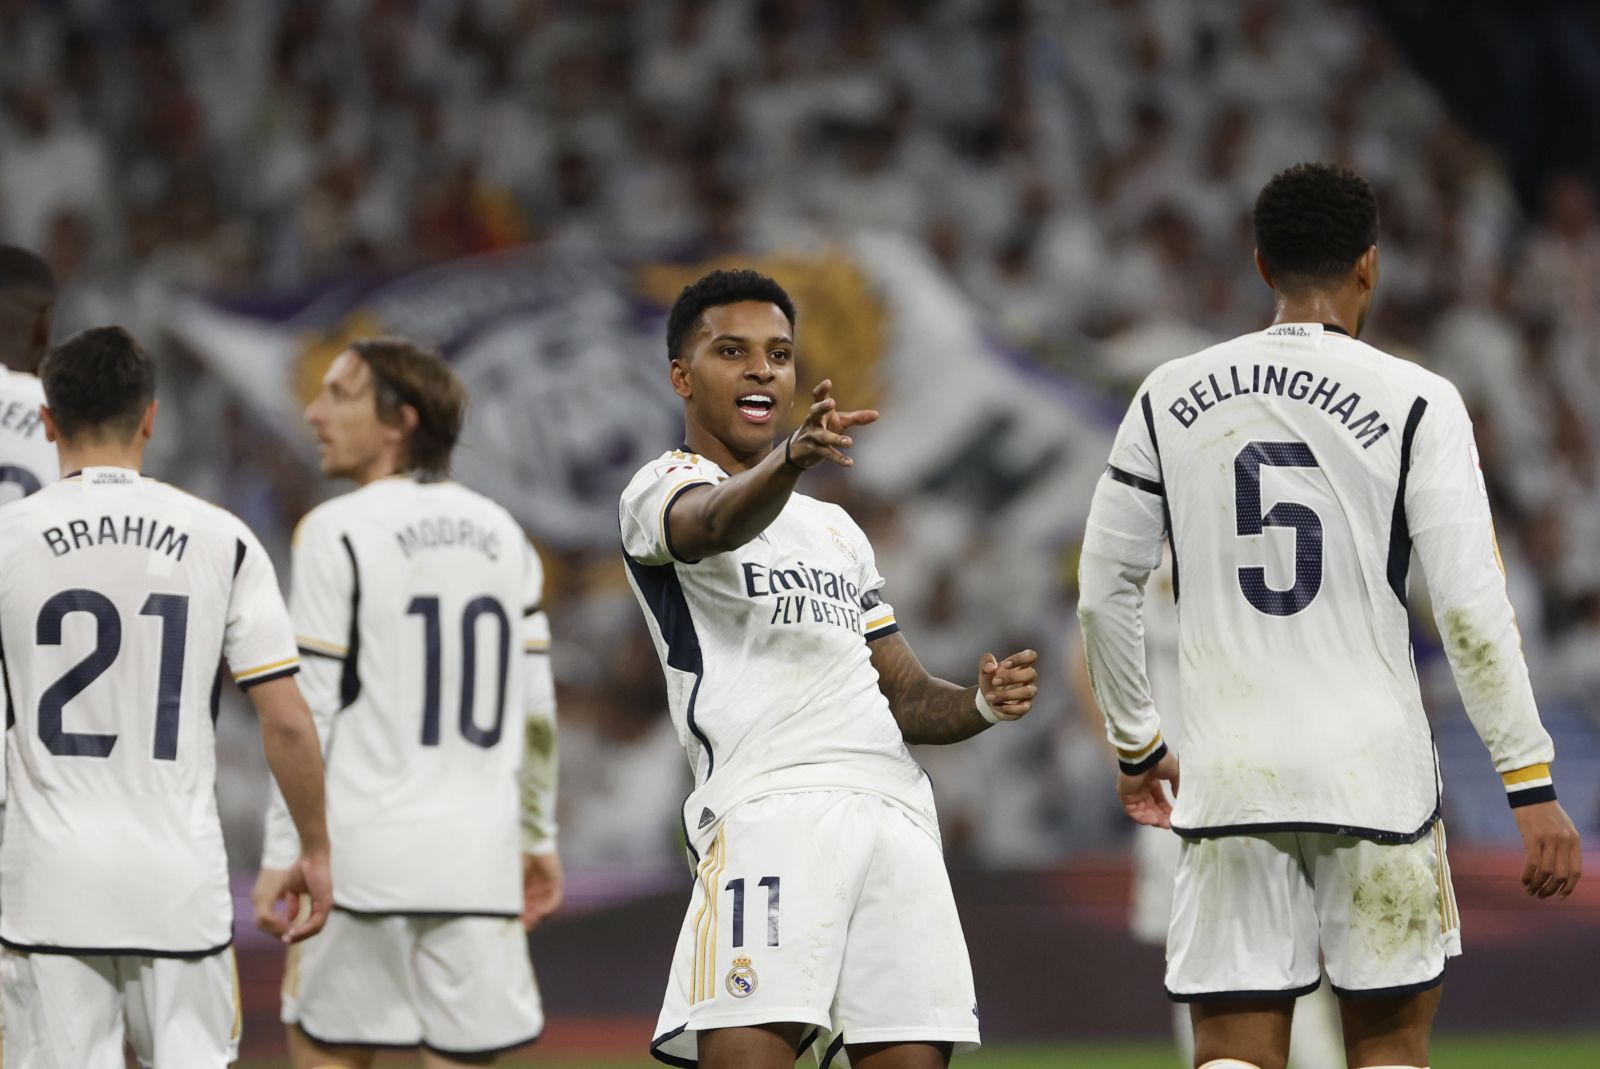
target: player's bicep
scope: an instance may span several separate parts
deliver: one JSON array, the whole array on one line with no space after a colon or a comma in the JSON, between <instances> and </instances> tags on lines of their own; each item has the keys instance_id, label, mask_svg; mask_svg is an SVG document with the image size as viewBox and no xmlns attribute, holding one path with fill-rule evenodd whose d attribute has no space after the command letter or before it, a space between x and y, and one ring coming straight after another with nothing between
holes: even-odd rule
<instances>
[{"instance_id":1,"label":"player's bicep","mask_svg":"<svg viewBox=\"0 0 1600 1069\"><path fill-rule=\"evenodd\" d=\"M313 517L308 517L296 534L292 561L289 606L297 644L306 655L342 659L347 655L351 634L355 577L354 552L348 538Z\"/></svg>"},{"instance_id":2,"label":"player's bicep","mask_svg":"<svg viewBox=\"0 0 1600 1069\"><path fill-rule=\"evenodd\" d=\"M1157 487L1136 485L1120 479L1109 471L1101 477L1092 499L1084 537L1083 553L1134 566L1146 573L1160 565L1162 541L1167 532L1164 494Z\"/></svg>"},{"instance_id":3,"label":"player's bicep","mask_svg":"<svg viewBox=\"0 0 1600 1069\"><path fill-rule=\"evenodd\" d=\"M712 484L706 475L693 466L668 464L656 477L639 479L624 491L619 512L624 549L630 558L644 564L664 564L675 560L689 562L693 560L692 547L700 542L705 523L703 503L689 502L696 507L685 508L685 501L705 493Z\"/></svg>"},{"instance_id":4,"label":"player's bicep","mask_svg":"<svg viewBox=\"0 0 1600 1069\"><path fill-rule=\"evenodd\" d=\"M1487 489L1470 420L1459 397L1444 397L1429 403L1419 400L1410 417L1416 421L1402 441L1402 462L1406 467L1403 506L1406 523L1412 533L1438 527L1460 525L1488 527L1490 520Z\"/></svg>"},{"instance_id":5,"label":"player's bicep","mask_svg":"<svg viewBox=\"0 0 1600 1069\"><path fill-rule=\"evenodd\" d=\"M224 654L236 682L246 689L298 672L299 660L289 616L278 587L275 571L263 548L252 534L237 538L236 555L224 641Z\"/></svg>"},{"instance_id":6,"label":"player's bicep","mask_svg":"<svg viewBox=\"0 0 1600 1069\"><path fill-rule=\"evenodd\" d=\"M531 716L553 719L555 711L555 695L550 651L552 639L547 616L540 610L524 616L521 629L525 710Z\"/></svg>"}]
</instances>

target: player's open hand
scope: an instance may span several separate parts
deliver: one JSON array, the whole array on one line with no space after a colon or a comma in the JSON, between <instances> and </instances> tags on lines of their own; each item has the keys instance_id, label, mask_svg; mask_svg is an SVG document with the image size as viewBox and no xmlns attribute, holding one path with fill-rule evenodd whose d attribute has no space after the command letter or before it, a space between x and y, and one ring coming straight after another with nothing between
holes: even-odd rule
<instances>
[{"instance_id":1,"label":"player's open hand","mask_svg":"<svg viewBox=\"0 0 1600 1069\"><path fill-rule=\"evenodd\" d=\"M812 390L813 403L804 422L785 443L787 461L802 469L808 469L827 460L845 467L853 467L853 459L843 451L853 447L853 439L848 432L850 428L875 422L879 417L877 410L839 411L835 400L831 397L832 381L825 379Z\"/></svg>"},{"instance_id":2,"label":"player's open hand","mask_svg":"<svg viewBox=\"0 0 1600 1069\"><path fill-rule=\"evenodd\" d=\"M1581 845L1579 835L1571 820L1556 800L1514 808L1513 813L1525 847L1525 863L1521 880L1529 895L1544 898L1555 896L1566 897L1575 889L1581 874Z\"/></svg>"},{"instance_id":3,"label":"player's open hand","mask_svg":"<svg viewBox=\"0 0 1600 1069\"><path fill-rule=\"evenodd\" d=\"M1038 694L1036 669L1037 653L1031 648L1009 656L1002 661L989 652L980 657L979 670L980 674L979 685L980 691L993 713L1002 720L1018 720L1030 711L1032 700Z\"/></svg>"},{"instance_id":4,"label":"player's open hand","mask_svg":"<svg viewBox=\"0 0 1600 1069\"><path fill-rule=\"evenodd\" d=\"M1118 781L1118 795L1125 812L1138 823L1170 830L1172 806L1162 785L1163 781L1171 782L1173 798L1177 797L1179 786L1179 764L1177 756L1169 750L1156 765L1138 775L1132 776L1119 772Z\"/></svg>"},{"instance_id":5,"label":"player's open hand","mask_svg":"<svg viewBox=\"0 0 1600 1069\"><path fill-rule=\"evenodd\" d=\"M552 852L543 854L523 854L524 899L521 920L525 930L532 930L543 918L558 910L563 898L564 876L558 853Z\"/></svg>"}]
</instances>

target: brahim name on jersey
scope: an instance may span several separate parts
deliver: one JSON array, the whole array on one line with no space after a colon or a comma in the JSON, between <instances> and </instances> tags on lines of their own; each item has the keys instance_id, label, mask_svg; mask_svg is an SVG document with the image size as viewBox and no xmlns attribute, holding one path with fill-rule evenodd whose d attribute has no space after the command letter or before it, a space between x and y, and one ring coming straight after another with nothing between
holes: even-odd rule
<instances>
[{"instance_id":1,"label":"brahim name on jersey","mask_svg":"<svg viewBox=\"0 0 1600 1069\"><path fill-rule=\"evenodd\" d=\"M56 526L45 529L41 535L56 558L78 549L102 545L132 545L163 553L181 563L189 541L188 533L149 517L101 515L96 523L83 519L70 520L64 528Z\"/></svg>"},{"instance_id":2,"label":"brahim name on jersey","mask_svg":"<svg viewBox=\"0 0 1600 1069\"><path fill-rule=\"evenodd\" d=\"M1218 373L1214 372L1188 386L1188 396L1180 396L1166 408L1185 429L1192 427L1202 414L1219 404L1235 397L1253 394L1274 394L1305 402L1336 418L1368 449L1391 430L1375 408L1356 418L1363 398L1354 390L1340 395L1342 384L1323 375L1313 387L1317 375L1308 370L1272 364L1252 364L1246 373L1237 365L1230 365L1226 376L1228 383L1220 382Z\"/></svg>"}]
</instances>

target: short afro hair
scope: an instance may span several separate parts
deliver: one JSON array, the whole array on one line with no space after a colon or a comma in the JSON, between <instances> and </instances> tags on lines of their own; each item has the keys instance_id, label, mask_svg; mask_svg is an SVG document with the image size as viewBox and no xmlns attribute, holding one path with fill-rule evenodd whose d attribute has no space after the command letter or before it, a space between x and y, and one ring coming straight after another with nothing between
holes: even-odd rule
<instances>
[{"instance_id":1,"label":"short afro hair","mask_svg":"<svg viewBox=\"0 0 1600 1069\"><path fill-rule=\"evenodd\" d=\"M1367 249L1376 243L1378 228L1378 199L1371 185L1355 172L1335 164L1314 162L1295 165L1273 177L1259 193L1252 212L1256 247L1274 280L1303 284L1327 283L1348 273Z\"/></svg>"},{"instance_id":2,"label":"short afro hair","mask_svg":"<svg viewBox=\"0 0 1600 1069\"><path fill-rule=\"evenodd\" d=\"M793 302L785 290L773 279L750 269L713 271L685 288L674 303L668 316L667 331L667 345L669 360L678 358L704 312L711 308L746 301L756 301L774 304L786 316L792 331L797 320Z\"/></svg>"}]
</instances>

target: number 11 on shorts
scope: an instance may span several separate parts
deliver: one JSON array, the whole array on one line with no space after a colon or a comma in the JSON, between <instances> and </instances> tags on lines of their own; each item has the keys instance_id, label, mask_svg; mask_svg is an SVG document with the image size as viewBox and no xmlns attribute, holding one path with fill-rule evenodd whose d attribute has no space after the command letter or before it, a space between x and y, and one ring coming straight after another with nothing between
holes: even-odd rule
<instances>
[{"instance_id":1,"label":"number 11 on shorts","mask_svg":"<svg viewBox=\"0 0 1600 1069\"><path fill-rule=\"evenodd\" d=\"M767 889L767 934L766 945L773 947L779 946L780 880L779 876L767 876L759 879L758 886ZM741 877L729 881L725 889L733 894L732 947L737 948L744 947L745 879Z\"/></svg>"}]
</instances>

